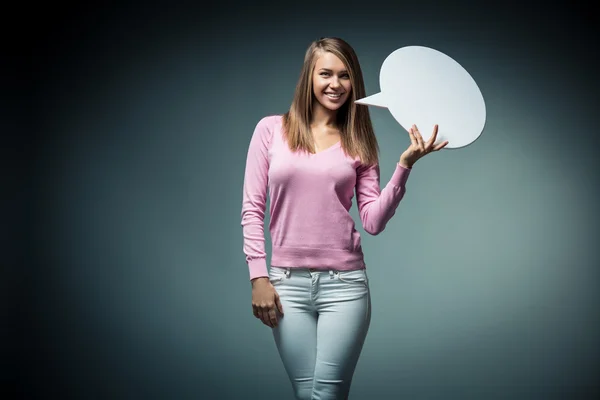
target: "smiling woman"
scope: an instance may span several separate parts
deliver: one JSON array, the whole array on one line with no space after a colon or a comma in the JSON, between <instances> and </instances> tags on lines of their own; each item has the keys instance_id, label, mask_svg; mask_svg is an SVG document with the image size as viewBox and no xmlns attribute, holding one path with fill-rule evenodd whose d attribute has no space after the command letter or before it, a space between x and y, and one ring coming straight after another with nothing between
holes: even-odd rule
<instances>
[{"instance_id":1,"label":"smiling woman","mask_svg":"<svg viewBox=\"0 0 600 400\"><path fill-rule=\"evenodd\" d=\"M332 53L328 52L323 52L317 59L313 76L313 89L315 98L321 106L328 110L334 111L343 105L347 99L351 91L352 87L348 73L344 64L339 58Z\"/></svg>"},{"instance_id":2,"label":"smiling woman","mask_svg":"<svg viewBox=\"0 0 600 400\"><path fill-rule=\"evenodd\" d=\"M297 399L347 399L353 376L370 324L371 316L371 295L361 243L361 237L349 212L355 192L360 219L366 232L375 236L383 231L403 198L412 165L422 156L434 150L433 141L424 143L417 129L410 132L411 144L402 154L386 187L380 188L378 147L367 107L355 105L356 100L365 97L363 78L357 56L348 43L338 38L325 38L313 42L308 48L290 110L282 116L266 116L259 121L251 138L247 156L243 193L242 220L244 247L252 285L252 307L254 315L270 328ZM271 269L267 270L264 229L267 195L271 195L270 228L272 243Z\"/></svg>"},{"instance_id":3,"label":"smiling woman","mask_svg":"<svg viewBox=\"0 0 600 400\"><path fill-rule=\"evenodd\" d=\"M282 133L287 141L291 151L305 151L314 154L333 142L342 141L344 153L351 157L359 157L364 164L374 164L378 162L378 153L377 142L372 126L368 107L354 105L355 100L366 96L361 68L355 51L348 43L338 38L325 38L312 43L307 50L294 97L289 111L282 116Z\"/></svg>"},{"instance_id":4,"label":"smiling woman","mask_svg":"<svg viewBox=\"0 0 600 400\"><path fill-rule=\"evenodd\" d=\"M310 125L313 136L314 150L315 154L329 148L341 140L341 134L336 126L335 115L333 115L339 108L343 106L351 93L352 87L349 74L343 61L331 52L321 52L316 61L312 81L314 98L313 105L313 120ZM332 120L320 125L317 121L327 121L330 115Z\"/></svg>"}]
</instances>

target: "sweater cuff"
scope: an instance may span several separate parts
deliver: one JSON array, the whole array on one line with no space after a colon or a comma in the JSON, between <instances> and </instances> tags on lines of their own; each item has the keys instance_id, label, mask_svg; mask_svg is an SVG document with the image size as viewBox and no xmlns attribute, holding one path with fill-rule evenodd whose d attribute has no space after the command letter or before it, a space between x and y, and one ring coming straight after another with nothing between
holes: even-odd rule
<instances>
[{"instance_id":1,"label":"sweater cuff","mask_svg":"<svg viewBox=\"0 0 600 400\"><path fill-rule=\"evenodd\" d=\"M396 168L390 180L392 184L398 187L403 187L405 186L411 171L411 169L406 168L401 165L397 162L396 167Z\"/></svg>"},{"instance_id":2,"label":"sweater cuff","mask_svg":"<svg viewBox=\"0 0 600 400\"><path fill-rule=\"evenodd\" d=\"M259 258L248 261L248 266L249 270L250 280L260 277L268 277L268 273L267 269L266 260L265 258Z\"/></svg>"}]
</instances>

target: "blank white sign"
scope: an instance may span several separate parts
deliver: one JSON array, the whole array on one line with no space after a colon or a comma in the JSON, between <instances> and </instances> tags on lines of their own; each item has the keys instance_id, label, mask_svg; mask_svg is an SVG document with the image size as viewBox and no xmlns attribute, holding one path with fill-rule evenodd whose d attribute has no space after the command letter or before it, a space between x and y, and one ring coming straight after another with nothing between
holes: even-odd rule
<instances>
[{"instance_id":1,"label":"blank white sign","mask_svg":"<svg viewBox=\"0 0 600 400\"><path fill-rule=\"evenodd\" d=\"M484 99L478 86L469 73L455 60L437 50L420 46L407 46L394 51L383 62L380 73L380 92L356 101L356 104L368 105L387 108L398 123L408 131L414 123L426 142L430 138L435 124L438 124L438 134L436 144L448 140L448 145L444 148L458 148L466 146L475 141L482 133L486 118L486 109Z\"/></svg>"}]
</instances>

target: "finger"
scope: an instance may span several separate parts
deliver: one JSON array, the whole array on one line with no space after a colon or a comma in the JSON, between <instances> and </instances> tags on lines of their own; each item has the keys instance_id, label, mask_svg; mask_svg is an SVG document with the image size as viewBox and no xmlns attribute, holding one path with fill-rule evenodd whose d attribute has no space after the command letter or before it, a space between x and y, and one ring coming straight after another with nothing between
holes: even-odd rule
<instances>
[{"instance_id":1,"label":"finger","mask_svg":"<svg viewBox=\"0 0 600 400\"><path fill-rule=\"evenodd\" d=\"M414 134L412 126L408 131L410 140L411 140L411 144L415 146L418 146L418 143Z\"/></svg>"},{"instance_id":2,"label":"finger","mask_svg":"<svg viewBox=\"0 0 600 400\"><path fill-rule=\"evenodd\" d=\"M270 327L272 327L270 323L270 318L268 314L268 308L261 308L261 319L264 324Z\"/></svg>"},{"instance_id":3,"label":"finger","mask_svg":"<svg viewBox=\"0 0 600 400\"><path fill-rule=\"evenodd\" d=\"M414 134L416 138L418 145L418 146L420 150L424 150L424 146L423 139L416 125L413 125L414 129Z\"/></svg>"},{"instance_id":4,"label":"finger","mask_svg":"<svg viewBox=\"0 0 600 400\"><path fill-rule=\"evenodd\" d=\"M277 307L281 315L283 315L283 307L281 302L280 299L279 295L276 295L276 299L275 297Z\"/></svg>"},{"instance_id":5,"label":"finger","mask_svg":"<svg viewBox=\"0 0 600 400\"><path fill-rule=\"evenodd\" d=\"M437 123L434 127L433 133L431 137L428 141L426 145L426 149L430 149L432 147L436 140L438 132L438 127Z\"/></svg>"},{"instance_id":6,"label":"finger","mask_svg":"<svg viewBox=\"0 0 600 400\"><path fill-rule=\"evenodd\" d=\"M434 147L433 151L437 151L443 148L450 142L447 141L445 141L441 143Z\"/></svg>"},{"instance_id":7,"label":"finger","mask_svg":"<svg viewBox=\"0 0 600 400\"><path fill-rule=\"evenodd\" d=\"M263 323L268 326L268 327L273 328L269 314L269 312L268 310L264 310L263 315Z\"/></svg>"},{"instance_id":8,"label":"finger","mask_svg":"<svg viewBox=\"0 0 600 400\"><path fill-rule=\"evenodd\" d=\"M274 307L270 309L268 313L270 321L270 323L272 327L276 327L277 325L277 318L276 311L275 307Z\"/></svg>"},{"instance_id":9,"label":"finger","mask_svg":"<svg viewBox=\"0 0 600 400\"><path fill-rule=\"evenodd\" d=\"M260 314L258 309L259 308L253 305L253 314L255 317L260 319Z\"/></svg>"}]
</instances>

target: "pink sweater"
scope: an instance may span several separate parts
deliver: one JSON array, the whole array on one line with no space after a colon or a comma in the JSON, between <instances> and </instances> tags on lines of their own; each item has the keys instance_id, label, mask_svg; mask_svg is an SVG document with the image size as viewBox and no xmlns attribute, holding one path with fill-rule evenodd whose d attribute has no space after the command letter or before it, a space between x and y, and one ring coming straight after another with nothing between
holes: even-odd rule
<instances>
[{"instance_id":1,"label":"pink sweater","mask_svg":"<svg viewBox=\"0 0 600 400\"><path fill-rule=\"evenodd\" d=\"M265 246L264 221L268 190L270 201L271 266L285 267L334 268L341 270L366 268L361 245L361 237L349 212L355 190L358 209L363 228L368 234L376 235L382 232L394 214L406 190L405 185L411 171L398 164L389 182L384 189L380 189L380 171L378 165L368 167L361 164L358 157L354 159L344 154L340 142L316 154L291 152L282 135L282 116L268 116L258 122L249 145L244 179L241 224L243 228L243 248L251 279L268 276Z\"/></svg>"}]
</instances>

